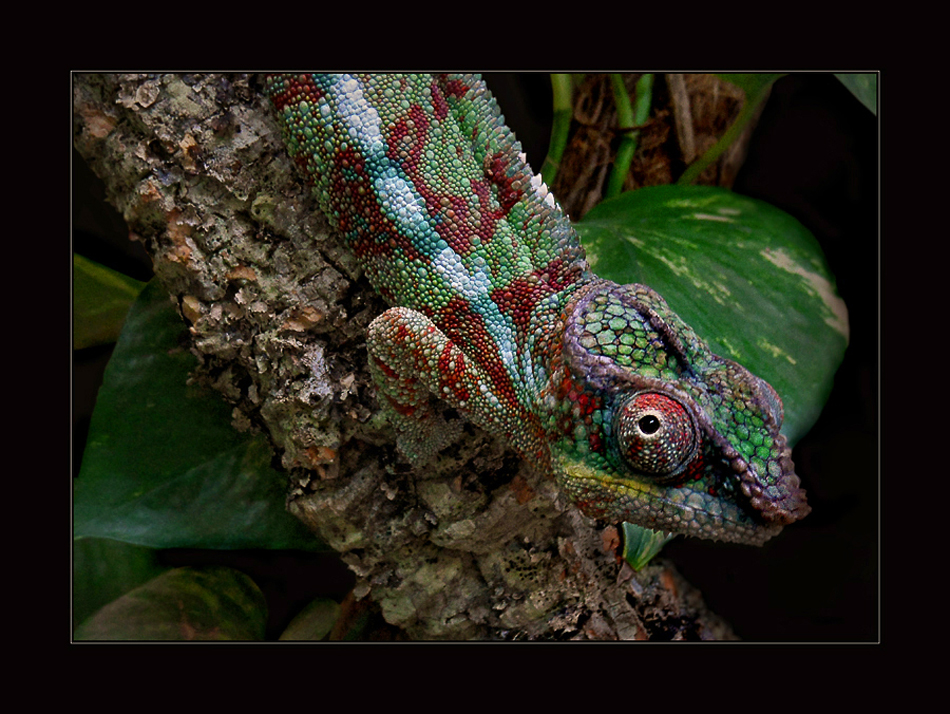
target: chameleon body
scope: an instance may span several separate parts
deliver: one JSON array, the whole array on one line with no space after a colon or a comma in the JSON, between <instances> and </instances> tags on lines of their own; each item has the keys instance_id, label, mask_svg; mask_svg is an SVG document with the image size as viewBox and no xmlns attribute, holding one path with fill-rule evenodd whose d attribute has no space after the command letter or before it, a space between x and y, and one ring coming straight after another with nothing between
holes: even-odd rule
<instances>
[{"instance_id":1,"label":"chameleon body","mask_svg":"<svg viewBox=\"0 0 950 714\"><path fill-rule=\"evenodd\" d=\"M372 322L367 339L371 371L403 452L416 463L427 460L455 435L429 403L434 394L487 430L504 435L523 457L554 477L565 494L587 515L616 522L626 521L662 532L760 544L809 511L782 434L782 402L771 387L739 365L712 354L704 342L648 286L616 284L593 275L573 228L540 178L533 174L485 85L477 76L381 75L270 75L265 81L291 155L308 175L321 208L358 257L372 284L393 307Z\"/></svg>"}]
</instances>

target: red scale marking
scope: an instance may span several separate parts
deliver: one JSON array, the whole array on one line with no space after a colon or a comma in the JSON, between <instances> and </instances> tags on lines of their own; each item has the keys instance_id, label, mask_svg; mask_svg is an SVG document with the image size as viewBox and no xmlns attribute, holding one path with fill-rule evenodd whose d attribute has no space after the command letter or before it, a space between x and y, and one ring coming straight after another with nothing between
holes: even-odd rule
<instances>
[{"instance_id":1,"label":"red scale marking","mask_svg":"<svg viewBox=\"0 0 950 714\"><path fill-rule=\"evenodd\" d=\"M378 369L384 373L388 377L392 379L398 379L399 375L396 371L389 367L387 363L377 357L375 359L375 363Z\"/></svg>"},{"instance_id":2,"label":"red scale marking","mask_svg":"<svg viewBox=\"0 0 950 714\"><path fill-rule=\"evenodd\" d=\"M702 453L702 448L700 451L690 464L687 467L684 473L684 481L689 480L699 481L705 473L705 462Z\"/></svg>"},{"instance_id":3,"label":"red scale marking","mask_svg":"<svg viewBox=\"0 0 950 714\"><path fill-rule=\"evenodd\" d=\"M447 306L437 313L427 314L454 343L463 346L462 351L470 357L484 369L491 382L493 392L507 409L520 411L523 407L517 402L516 394L505 369L498 356L495 343L485 328L483 317L472 310L470 305L462 298L456 297L451 299Z\"/></svg>"},{"instance_id":4,"label":"red scale marking","mask_svg":"<svg viewBox=\"0 0 950 714\"><path fill-rule=\"evenodd\" d=\"M443 210L441 204L441 197L429 191L426 197L427 205L433 210L441 214L441 218L434 227L436 231L457 254L465 256L473 252L472 239L477 232L470 227L468 221L470 214L467 203L463 198L455 196L448 196L449 206ZM450 211L454 214L450 219L449 215ZM420 188L420 193L424 192Z\"/></svg>"},{"instance_id":5,"label":"red scale marking","mask_svg":"<svg viewBox=\"0 0 950 714\"><path fill-rule=\"evenodd\" d=\"M425 200L430 216L443 218L437 222L436 231L459 255L468 255L472 250L472 239L476 234L484 243L491 240L497 224L524 195L524 190L513 188L514 178L508 175L510 166L505 153L495 153L487 161L489 175L486 181L475 181L471 184L479 201L481 218L478 227L472 227L469 221L470 213L464 200L449 195L450 207L455 214L453 219L446 218L447 210L441 204L443 197L431 190L420 169L424 168L417 162L403 162L403 167L413 184ZM458 80L446 81L444 93L436 81L429 86L437 120L443 120L450 110L445 96L462 97L470 90L469 86ZM422 107L415 106L410 109L410 115L417 127L417 146L423 146L427 136L428 125ZM392 148L409 131L403 119L392 130ZM489 208L492 202L491 184L498 186L497 199L500 208ZM391 147L391 158L399 158Z\"/></svg>"},{"instance_id":6,"label":"red scale marking","mask_svg":"<svg viewBox=\"0 0 950 714\"><path fill-rule=\"evenodd\" d=\"M441 88L435 78L434 78L430 85L430 92L435 116L438 122L445 119L449 112L449 107Z\"/></svg>"},{"instance_id":7,"label":"red scale marking","mask_svg":"<svg viewBox=\"0 0 950 714\"><path fill-rule=\"evenodd\" d=\"M522 199L524 192L521 188L515 189L512 184L516 178L508 175L510 165L507 159L507 155L503 153L494 153L489 161L490 177L492 182L499 187L498 198L504 215L510 211L512 207Z\"/></svg>"},{"instance_id":8,"label":"red scale marking","mask_svg":"<svg viewBox=\"0 0 950 714\"><path fill-rule=\"evenodd\" d=\"M307 178L309 184L312 185L312 180L310 176L309 169L310 157L302 153L300 153L293 157L294 162L303 170L304 174Z\"/></svg>"},{"instance_id":9,"label":"red scale marking","mask_svg":"<svg viewBox=\"0 0 950 714\"><path fill-rule=\"evenodd\" d=\"M576 403L580 406L583 413L588 414L590 413L590 397L587 393L583 393L579 395Z\"/></svg>"},{"instance_id":10,"label":"red scale marking","mask_svg":"<svg viewBox=\"0 0 950 714\"><path fill-rule=\"evenodd\" d=\"M417 407L412 405L404 404L398 401L389 395L385 395L393 410L402 415L407 417L411 417L415 414Z\"/></svg>"},{"instance_id":11,"label":"red scale marking","mask_svg":"<svg viewBox=\"0 0 950 714\"><path fill-rule=\"evenodd\" d=\"M428 139L429 120L424 111L419 105L412 105L409 110L408 115L398 120L389 128L387 156L392 160L401 164L406 171L412 175L414 184L423 183L417 180L419 163L418 159ZM401 157L400 152L409 146L409 158ZM403 141L410 136L411 142Z\"/></svg>"},{"instance_id":12,"label":"red scale marking","mask_svg":"<svg viewBox=\"0 0 950 714\"><path fill-rule=\"evenodd\" d=\"M466 377L464 358L454 346L447 345L440 356L438 362L438 371L442 386L447 386L459 401L469 401L471 393L465 385Z\"/></svg>"},{"instance_id":13,"label":"red scale marking","mask_svg":"<svg viewBox=\"0 0 950 714\"><path fill-rule=\"evenodd\" d=\"M315 102L324 96L322 90L313 82L313 78L309 75L301 75L290 81L289 86L285 91L273 96L272 100L276 108L281 111L288 106L296 106L302 101Z\"/></svg>"},{"instance_id":14,"label":"red scale marking","mask_svg":"<svg viewBox=\"0 0 950 714\"><path fill-rule=\"evenodd\" d=\"M393 344L400 344L404 343L410 339L410 333L408 328L402 322L398 322L394 319L391 318L387 320L390 325L394 325L396 334L394 335Z\"/></svg>"},{"instance_id":15,"label":"red scale marking","mask_svg":"<svg viewBox=\"0 0 950 714\"><path fill-rule=\"evenodd\" d=\"M518 277L506 286L492 291L491 298L503 313L510 315L520 334L527 329L532 311L544 298L561 290L572 283L574 278L560 258L543 269L536 269L528 276Z\"/></svg>"},{"instance_id":16,"label":"red scale marking","mask_svg":"<svg viewBox=\"0 0 950 714\"><path fill-rule=\"evenodd\" d=\"M578 500L574 502L582 512L592 518L597 518L599 519L606 518L606 510L603 505L602 501L598 499L599 500Z\"/></svg>"},{"instance_id":17,"label":"red scale marking","mask_svg":"<svg viewBox=\"0 0 950 714\"><path fill-rule=\"evenodd\" d=\"M330 185L330 209L336 216L337 229L349 238L354 253L361 259L374 258L383 258L389 261L394 256L401 256L408 261L419 260L423 257L416 249L409 238L400 233L399 227L383 214L374 193L368 189L369 179L365 172L365 160L354 148L350 147L340 153L332 163L333 171L328 178Z\"/></svg>"},{"instance_id":18,"label":"red scale marking","mask_svg":"<svg viewBox=\"0 0 950 714\"><path fill-rule=\"evenodd\" d=\"M444 195L433 190L425 175L427 167L421 160L422 149L428 139L429 120L420 106L415 105L409 110L409 115L394 124L389 134L388 157L399 163L415 189L425 201L428 215L433 219L436 231L457 254L465 256L472 251L472 237L478 232L467 225L470 214L466 200L461 197ZM413 137L409 157L402 157L399 152L408 145L404 140L408 136ZM449 207L443 207L442 202L447 198L449 202ZM455 214L450 219L448 215L450 211ZM410 118L414 126L410 129L409 122Z\"/></svg>"},{"instance_id":19,"label":"red scale marking","mask_svg":"<svg viewBox=\"0 0 950 714\"><path fill-rule=\"evenodd\" d=\"M458 98L463 97L469 92L471 86L458 79L453 79L451 80L447 80L444 87L445 95ZM434 83L433 83L434 90L439 87ZM436 93L433 90L433 95Z\"/></svg>"},{"instance_id":20,"label":"red scale marking","mask_svg":"<svg viewBox=\"0 0 950 714\"><path fill-rule=\"evenodd\" d=\"M597 432L589 432L588 442L591 450L596 453L601 454L603 453L603 441L601 435Z\"/></svg>"},{"instance_id":21,"label":"red scale marking","mask_svg":"<svg viewBox=\"0 0 950 714\"><path fill-rule=\"evenodd\" d=\"M506 210L492 207L491 179L484 180L470 181L470 186L478 199L479 205L480 223L474 230L485 243L489 242L494 235L497 223L505 218Z\"/></svg>"}]
</instances>

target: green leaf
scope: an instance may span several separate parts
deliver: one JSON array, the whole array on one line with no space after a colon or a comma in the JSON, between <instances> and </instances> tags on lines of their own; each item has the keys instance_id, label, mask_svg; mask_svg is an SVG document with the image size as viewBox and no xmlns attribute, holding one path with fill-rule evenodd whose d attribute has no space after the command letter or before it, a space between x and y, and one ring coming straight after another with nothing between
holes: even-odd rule
<instances>
[{"instance_id":1,"label":"green leaf","mask_svg":"<svg viewBox=\"0 0 950 714\"><path fill-rule=\"evenodd\" d=\"M834 281L815 238L796 220L773 206L716 187L660 186L629 192L595 207L577 226L595 273L619 283L639 282L653 287L684 320L722 357L734 360L769 382L783 399L785 415L783 431L793 444L814 424L832 387L834 373L842 359L848 340L847 309L836 293Z\"/></svg>"},{"instance_id":2,"label":"green leaf","mask_svg":"<svg viewBox=\"0 0 950 714\"><path fill-rule=\"evenodd\" d=\"M91 422L89 436L79 476L74 487L74 537L102 537L154 547L316 549L325 547L285 510L287 478L270 467L272 452L264 437L238 433L230 424L230 407L217 392L185 384L197 360L178 343L183 324L162 289L153 280L133 306L105 374Z\"/></svg>"},{"instance_id":3,"label":"green leaf","mask_svg":"<svg viewBox=\"0 0 950 714\"><path fill-rule=\"evenodd\" d=\"M158 562L157 553L154 549L106 539L86 538L73 542L73 621L75 626L108 603L155 577L165 570Z\"/></svg>"},{"instance_id":4,"label":"green leaf","mask_svg":"<svg viewBox=\"0 0 950 714\"><path fill-rule=\"evenodd\" d=\"M652 529L627 522L622 522L623 540L623 557L631 566L635 570L641 570L674 536L670 534L659 532Z\"/></svg>"},{"instance_id":5,"label":"green leaf","mask_svg":"<svg viewBox=\"0 0 950 714\"><path fill-rule=\"evenodd\" d=\"M835 75L852 93L863 105L876 115L877 101L877 75L873 73L836 73Z\"/></svg>"},{"instance_id":6,"label":"green leaf","mask_svg":"<svg viewBox=\"0 0 950 714\"><path fill-rule=\"evenodd\" d=\"M737 86L745 92L747 99L751 102L755 102L760 94L775 81L784 75L781 73L718 73L716 76Z\"/></svg>"},{"instance_id":7,"label":"green leaf","mask_svg":"<svg viewBox=\"0 0 950 714\"><path fill-rule=\"evenodd\" d=\"M239 571L224 567L192 568L188 567L168 571L104 607L75 630L75 638L79 640L112 640L161 641L172 640L259 641L264 639L267 611L264 596L252 580Z\"/></svg>"},{"instance_id":8,"label":"green leaf","mask_svg":"<svg viewBox=\"0 0 950 714\"><path fill-rule=\"evenodd\" d=\"M107 344L117 340L129 308L143 288L145 284L78 255L74 255L73 292L73 336L74 350L101 344Z\"/></svg>"},{"instance_id":9,"label":"green leaf","mask_svg":"<svg viewBox=\"0 0 950 714\"><path fill-rule=\"evenodd\" d=\"M325 598L317 598L305 607L292 621L278 639L285 641L321 641L330 633L340 614L340 605L331 599Z\"/></svg>"}]
</instances>

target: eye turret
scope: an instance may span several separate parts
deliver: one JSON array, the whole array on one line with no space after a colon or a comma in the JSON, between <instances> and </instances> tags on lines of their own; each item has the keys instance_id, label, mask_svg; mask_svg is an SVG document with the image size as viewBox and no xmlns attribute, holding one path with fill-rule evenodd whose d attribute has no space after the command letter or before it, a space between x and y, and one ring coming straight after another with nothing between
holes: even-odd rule
<instances>
[{"instance_id":1,"label":"eye turret","mask_svg":"<svg viewBox=\"0 0 950 714\"><path fill-rule=\"evenodd\" d=\"M697 451L700 440L696 423L687 408L672 397L656 392L638 392L625 400L618 413L617 446L624 461L631 469L662 481L679 474L691 462Z\"/></svg>"}]
</instances>

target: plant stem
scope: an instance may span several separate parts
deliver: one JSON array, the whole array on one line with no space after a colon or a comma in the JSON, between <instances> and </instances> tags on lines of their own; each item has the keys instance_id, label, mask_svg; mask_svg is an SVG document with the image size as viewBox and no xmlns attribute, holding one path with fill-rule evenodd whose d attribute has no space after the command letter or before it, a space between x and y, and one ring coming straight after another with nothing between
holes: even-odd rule
<instances>
[{"instance_id":1,"label":"plant stem","mask_svg":"<svg viewBox=\"0 0 950 714\"><path fill-rule=\"evenodd\" d=\"M542 179L549 187L553 185L567 142L573 112L572 101L572 83L570 74L552 74L551 78L553 93L553 107L554 111L551 136L548 153L542 165L541 172Z\"/></svg>"},{"instance_id":2,"label":"plant stem","mask_svg":"<svg viewBox=\"0 0 950 714\"><path fill-rule=\"evenodd\" d=\"M618 114L618 126L623 133L605 193L605 198L611 198L620 194L638 145L639 129L648 119L652 101L653 74L643 74L638 81L636 87L636 103L634 108L631 104L621 74L612 74L610 78Z\"/></svg>"},{"instance_id":3,"label":"plant stem","mask_svg":"<svg viewBox=\"0 0 950 714\"><path fill-rule=\"evenodd\" d=\"M717 143L708 149L705 154L690 165L684 172L677 181L677 185L688 185L694 182L708 166L716 162L722 154L740 135L754 115L757 108L767 95L772 83L781 75L766 75L770 80L755 86L742 86L746 93L746 99L734 123L730 126Z\"/></svg>"}]
</instances>

